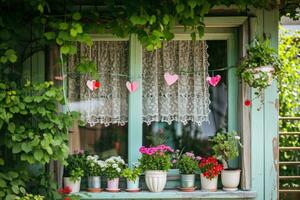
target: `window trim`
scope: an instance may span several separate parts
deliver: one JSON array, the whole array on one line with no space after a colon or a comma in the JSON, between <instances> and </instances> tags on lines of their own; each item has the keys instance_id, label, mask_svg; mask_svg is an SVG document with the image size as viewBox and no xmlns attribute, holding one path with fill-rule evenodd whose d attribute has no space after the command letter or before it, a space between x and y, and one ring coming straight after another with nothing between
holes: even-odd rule
<instances>
[{"instance_id":1,"label":"window trim","mask_svg":"<svg viewBox=\"0 0 300 200\"><path fill-rule=\"evenodd\" d=\"M142 93L143 89L142 82L142 45L135 34L133 34L125 38L119 38L111 34L91 34L93 41L129 41L129 73L130 81L137 80L139 81L139 86L137 91L129 94L128 109L128 162L130 167L135 162L137 162L141 155L138 150L141 145L142 147L143 131L143 116ZM238 45L237 28L217 28L213 27L211 28L206 28L204 36L200 39L197 35L197 40L227 40L227 66L233 66L236 64L238 57ZM238 80L236 76L236 68L230 68L228 71L228 131L237 130L238 126L237 116L238 114ZM191 40L190 31L184 32L182 27L176 27L174 30L175 35L174 40ZM178 170L172 170L168 173L171 175L178 175ZM236 167L238 166L238 158L230 164Z\"/></svg>"}]
</instances>

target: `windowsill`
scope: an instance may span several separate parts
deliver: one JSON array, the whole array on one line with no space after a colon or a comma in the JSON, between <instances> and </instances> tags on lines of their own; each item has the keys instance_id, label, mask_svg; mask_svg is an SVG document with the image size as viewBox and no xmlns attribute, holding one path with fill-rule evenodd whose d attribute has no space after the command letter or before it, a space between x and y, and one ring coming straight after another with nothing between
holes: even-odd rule
<instances>
[{"instance_id":1,"label":"windowsill","mask_svg":"<svg viewBox=\"0 0 300 200\"><path fill-rule=\"evenodd\" d=\"M80 195L82 200L95 199L176 199L174 198L181 199L209 199L213 198L228 199L241 199L246 198L244 199L255 198L256 196L256 192L252 191L244 191L240 190L232 192L222 191L224 190L219 190L216 192L207 192L199 190L197 190L193 192L183 192L176 190L164 190L164 191L157 193L155 193L147 191L140 191L142 192L132 193L123 191L115 193L107 192L96 193L82 192L76 194Z\"/></svg>"}]
</instances>

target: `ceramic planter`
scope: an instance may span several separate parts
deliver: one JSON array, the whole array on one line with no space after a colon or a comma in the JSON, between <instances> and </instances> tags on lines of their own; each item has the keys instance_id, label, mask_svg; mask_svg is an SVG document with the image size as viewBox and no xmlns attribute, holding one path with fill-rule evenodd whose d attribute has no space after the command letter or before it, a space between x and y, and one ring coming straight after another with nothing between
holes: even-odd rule
<instances>
[{"instance_id":1,"label":"ceramic planter","mask_svg":"<svg viewBox=\"0 0 300 200\"><path fill-rule=\"evenodd\" d=\"M80 187L81 179L80 177L78 181L72 181L70 177L64 177L64 187L69 187L71 189L71 193L75 193L80 191Z\"/></svg>"},{"instance_id":2,"label":"ceramic planter","mask_svg":"<svg viewBox=\"0 0 300 200\"><path fill-rule=\"evenodd\" d=\"M215 177L211 179L209 179L204 176L203 175L203 174L200 175L201 183L201 189L205 191L209 191L213 192L217 191L217 188L218 176Z\"/></svg>"},{"instance_id":3,"label":"ceramic planter","mask_svg":"<svg viewBox=\"0 0 300 200\"><path fill-rule=\"evenodd\" d=\"M100 192L101 190L101 181L100 176L89 176L88 179L88 191L91 192Z\"/></svg>"},{"instance_id":4,"label":"ceramic planter","mask_svg":"<svg viewBox=\"0 0 300 200\"><path fill-rule=\"evenodd\" d=\"M254 73L254 77L256 78L260 78L259 72L266 72L268 76L268 84L271 85L273 80L272 76L275 70L273 66L269 65L265 66L261 66L253 69L248 69L251 70L252 73Z\"/></svg>"},{"instance_id":5,"label":"ceramic planter","mask_svg":"<svg viewBox=\"0 0 300 200\"><path fill-rule=\"evenodd\" d=\"M195 184L195 174L181 174L181 188L194 188Z\"/></svg>"},{"instance_id":6,"label":"ceramic planter","mask_svg":"<svg viewBox=\"0 0 300 200\"><path fill-rule=\"evenodd\" d=\"M139 177L137 177L136 180L132 181L133 180L128 180L127 178L127 190L139 190Z\"/></svg>"},{"instance_id":7,"label":"ceramic planter","mask_svg":"<svg viewBox=\"0 0 300 200\"><path fill-rule=\"evenodd\" d=\"M112 179L108 179L107 182L107 190L119 190L119 178L116 178Z\"/></svg>"},{"instance_id":8,"label":"ceramic planter","mask_svg":"<svg viewBox=\"0 0 300 200\"><path fill-rule=\"evenodd\" d=\"M223 190L228 191L235 191L239 188L237 188L240 182L240 176L241 170L239 169L234 170L230 170L226 169L221 172L221 179L223 187Z\"/></svg>"},{"instance_id":9,"label":"ceramic planter","mask_svg":"<svg viewBox=\"0 0 300 200\"><path fill-rule=\"evenodd\" d=\"M167 173L166 171L158 170L149 170L145 171L145 178L146 184L148 188L151 192L159 192L163 191L164 188L166 184L167 178Z\"/></svg>"}]
</instances>

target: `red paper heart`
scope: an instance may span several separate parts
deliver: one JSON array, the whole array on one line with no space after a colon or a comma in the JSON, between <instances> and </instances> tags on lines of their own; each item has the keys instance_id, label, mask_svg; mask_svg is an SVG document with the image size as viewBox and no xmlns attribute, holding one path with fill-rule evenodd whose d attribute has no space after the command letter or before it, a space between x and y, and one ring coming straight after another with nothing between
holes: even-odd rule
<instances>
[{"instance_id":1,"label":"red paper heart","mask_svg":"<svg viewBox=\"0 0 300 200\"><path fill-rule=\"evenodd\" d=\"M93 86L94 90L100 87L101 85L101 83L97 81L93 82L94 86L93 84L94 88Z\"/></svg>"},{"instance_id":2,"label":"red paper heart","mask_svg":"<svg viewBox=\"0 0 300 200\"><path fill-rule=\"evenodd\" d=\"M95 80L88 80L86 84L89 89L93 91L97 89L101 86L101 83Z\"/></svg>"}]
</instances>

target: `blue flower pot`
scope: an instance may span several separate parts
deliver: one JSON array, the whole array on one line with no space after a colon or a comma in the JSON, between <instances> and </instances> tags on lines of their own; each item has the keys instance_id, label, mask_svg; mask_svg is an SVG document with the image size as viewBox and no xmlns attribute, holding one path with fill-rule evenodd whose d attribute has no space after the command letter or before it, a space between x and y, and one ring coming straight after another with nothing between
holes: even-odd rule
<instances>
[{"instance_id":1,"label":"blue flower pot","mask_svg":"<svg viewBox=\"0 0 300 200\"><path fill-rule=\"evenodd\" d=\"M127 189L130 190L139 189L139 177L137 177L136 180L132 181L127 179Z\"/></svg>"}]
</instances>

